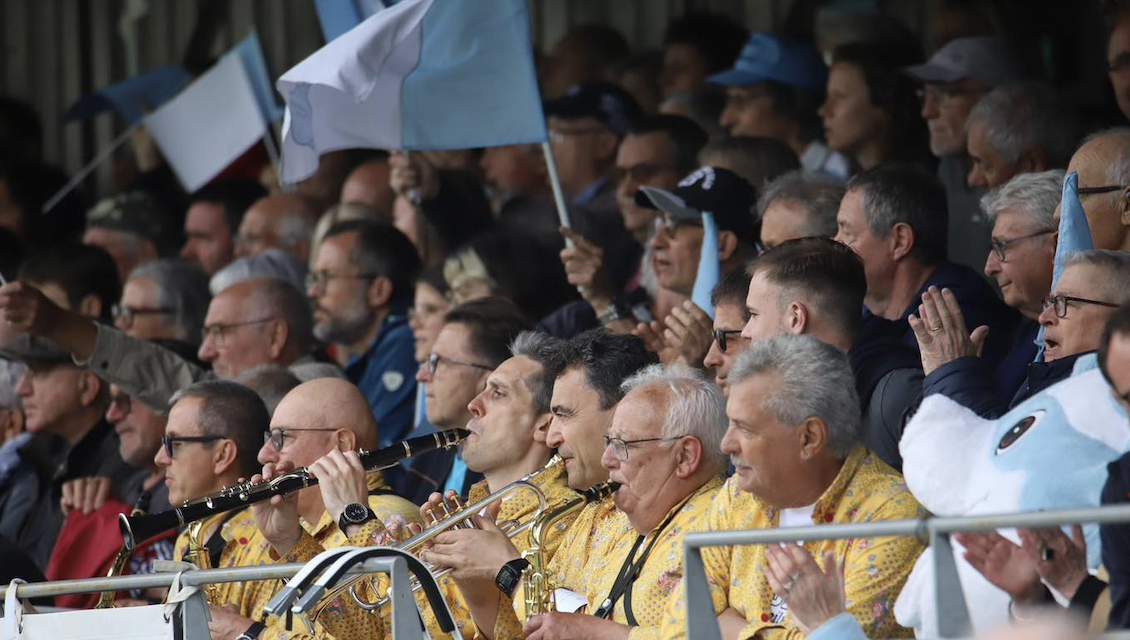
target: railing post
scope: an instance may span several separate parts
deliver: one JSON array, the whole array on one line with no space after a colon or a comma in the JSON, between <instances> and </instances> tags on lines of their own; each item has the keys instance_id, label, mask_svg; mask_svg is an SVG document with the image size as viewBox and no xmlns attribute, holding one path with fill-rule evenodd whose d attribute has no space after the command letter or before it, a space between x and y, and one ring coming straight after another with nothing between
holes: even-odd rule
<instances>
[{"instance_id":1,"label":"railing post","mask_svg":"<svg viewBox=\"0 0 1130 640\"><path fill-rule=\"evenodd\" d=\"M685 600L687 627L687 637L699 640L721 640L720 626L715 611L705 571L705 567L700 548L696 546L684 545L684 571L683 580L685 587Z\"/></svg>"},{"instance_id":2,"label":"railing post","mask_svg":"<svg viewBox=\"0 0 1130 640\"><path fill-rule=\"evenodd\" d=\"M207 603L204 596L205 592L204 588L199 588L182 603L179 610L183 633L183 637L187 640L211 640L208 622L210 618Z\"/></svg>"},{"instance_id":3,"label":"railing post","mask_svg":"<svg viewBox=\"0 0 1130 640\"><path fill-rule=\"evenodd\" d=\"M941 638L964 638L973 635L972 626L954 556L949 533L939 530L929 522L927 523L934 563L934 590L937 624L936 634Z\"/></svg>"},{"instance_id":4,"label":"railing post","mask_svg":"<svg viewBox=\"0 0 1130 640\"><path fill-rule=\"evenodd\" d=\"M381 561L390 563L387 573L391 576L390 596L392 611L392 638L399 640L424 640L423 625L413 594L413 588L410 581L406 561L399 557L381 558Z\"/></svg>"}]
</instances>

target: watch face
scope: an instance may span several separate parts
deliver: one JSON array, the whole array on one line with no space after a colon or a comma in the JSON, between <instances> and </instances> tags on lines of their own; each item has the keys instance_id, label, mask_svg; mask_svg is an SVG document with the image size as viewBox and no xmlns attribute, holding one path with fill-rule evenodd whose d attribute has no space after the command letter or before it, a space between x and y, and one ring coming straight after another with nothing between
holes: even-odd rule
<instances>
[{"instance_id":1,"label":"watch face","mask_svg":"<svg viewBox=\"0 0 1130 640\"><path fill-rule=\"evenodd\" d=\"M365 506L358 503L353 503L348 505L347 505L343 514L346 520L350 522L359 522L365 519L368 514L368 508Z\"/></svg>"}]
</instances>

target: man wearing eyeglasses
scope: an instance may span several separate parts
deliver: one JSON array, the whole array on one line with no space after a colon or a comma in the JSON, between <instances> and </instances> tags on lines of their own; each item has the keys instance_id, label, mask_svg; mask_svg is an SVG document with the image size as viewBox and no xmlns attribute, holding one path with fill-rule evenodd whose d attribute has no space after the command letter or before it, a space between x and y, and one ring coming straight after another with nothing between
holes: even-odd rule
<instances>
[{"instance_id":1,"label":"man wearing eyeglasses","mask_svg":"<svg viewBox=\"0 0 1130 640\"><path fill-rule=\"evenodd\" d=\"M178 340L199 347L204 319L211 296L208 287L208 278L196 264L177 258L157 260L143 264L131 272L123 287L120 301L112 307L115 327L130 336L144 340Z\"/></svg>"},{"instance_id":2,"label":"man wearing eyeglasses","mask_svg":"<svg viewBox=\"0 0 1130 640\"><path fill-rule=\"evenodd\" d=\"M411 241L393 226L385 223L355 221L337 224L329 229L317 250L315 263L307 279L307 295L313 308L314 336L332 345L348 379L364 393L381 429L379 443L383 447L403 439L412 428L416 387L413 377L416 366L413 336L407 321L407 312L412 300L415 276L420 266L419 256Z\"/></svg>"},{"instance_id":3,"label":"man wearing eyeglasses","mask_svg":"<svg viewBox=\"0 0 1130 640\"><path fill-rule=\"evenodd\" d=\"M729 372L735 360L749 346L749 340L742 335L742 330L749 318L749 314L745 302L749 287L750 277L746 270L740 269L727 274L715 287L711 294L711 301L714 308L714 317L711 344L703 361L704 366L714 371L714 382L727 397L729 392L728 378Z\"/></svg>"},{"instance_id":4,"label":"man wearing eyeglasses","mask_svg":"<svg viewBox=\"0 0 1130 640\"><path fill-rule=\"evenodd\" d=\"M1130 160L1130 128L1122 127L1099 132L1087 137L1071 158L1067 172L1078 172L1079 196L1092 236L1095 249L1130 251L1130 173L1126 169ZM1059 218L1058 208L1055 217Z\"/></svg>"},{"instance_id":5,"label":"man wearing eyeglasses","mask_svg":"<svg viewBox=\"0 0 1130 640\"><path fill-rule=\"evenodd\" d=\"M511 302L498 298L482 298L455 306L444 316L444 322L427 359L417 370L416 381L426 384L425 408L428 421L441 430L464 428L473 417L469 408L470 402L484 390L488 376L497 366L510 357L509 345L519 333L532 327ZM426 502L432 493L453 491L460 496L466 496L470 487L483 478L481 473L469 470L459 453L445 450L427 453L413 460L408 472L396 487L402 494L418 504Z\"/></svg>"},{"instance_id":6,"label":"man wearing eyeglasses","mask_svg":"<svg viewBox=\"0 0 1130 640\"><path fill-rule=\"evenodd\" d=\"M980 268L987 247L985 242L990 226L978 207L978 201L984 191L969 186L966 179L970 171L970 160L966 151L966 121L980 98L993 88L1013 80L1016 74L1006 48L993 37L980 36L956 38L937 51L926 63L905 68L904 72L923 85L920 94L922 101L921 114L929 130L931 151L940 161L937 175L945 189L948 208L950 253L953 261L975 268Z\"/></svg>"}]
</instances>

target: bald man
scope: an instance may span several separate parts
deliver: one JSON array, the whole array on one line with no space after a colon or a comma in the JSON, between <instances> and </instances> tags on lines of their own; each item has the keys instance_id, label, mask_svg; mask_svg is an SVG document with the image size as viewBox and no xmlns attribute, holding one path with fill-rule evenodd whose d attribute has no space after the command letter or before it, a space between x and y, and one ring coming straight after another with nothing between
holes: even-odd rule
<instances>
[{"instance_id":1,"label":"bald man","mask_svg":"<svg viewBox=\"0 0 1130 640\"><path fill-rule=\"evenodd\" d=\"M364 514L351 529L355 531L372 516L406 531L408 523L420 522L418 506L391 493L379 470L366 473L365 484L341 492L334 482L304 489L284 499L258 503L253 509L256 525L231 526L230 536L242 544L234 566L250 566L278 561L286 562L307 547L321 549L350 545L384 542L350 540L342 529L345 508L354 502ZM377 425L365 397L350 381L334 378L321 378L298 385L280 401L270 421L270 436L257 454L267 479L299 467L308 467L317 478L324 478L339 466L361 466L357 449L373 449L377 442ZM249 582L231 607L214 608L210 628L213 639L232 639L246 631L262 631L261 640L301 639L304 625L295 622L292 631L284 631L280 621L272 618L265 628L252 628L264 607L282 584L277 581ZM326 635L319 629L318 638Z\"/></svg>"},{"instance_id":2,"label":"bald man","mask_svg":"<svg viewBox=\"0 0 1130 640\"><path fill-rule=\"evenodd\" d=\"M310 250L310 239L321 212L317 203L310 197L295 193L289 193L264 197L253 204L244 215L235 239L235 254L241 258L257 255L269 248L277 248L294 256L305 265L308 259Z\"/></svg>"},{"instance_id":3,"label":"bald man","mask_svg":"<svg viewBox=\"0 0 1130 640\"><path fill-rule=\"evenodd\" d=\"M387 157L370 160L360 165L350 173L343 184L340 200L342 204L364 204L378 211L383 217L391 221L392 215L392 208L395 194L390 185L391 168Z\"/></svg>"}]
</instances>

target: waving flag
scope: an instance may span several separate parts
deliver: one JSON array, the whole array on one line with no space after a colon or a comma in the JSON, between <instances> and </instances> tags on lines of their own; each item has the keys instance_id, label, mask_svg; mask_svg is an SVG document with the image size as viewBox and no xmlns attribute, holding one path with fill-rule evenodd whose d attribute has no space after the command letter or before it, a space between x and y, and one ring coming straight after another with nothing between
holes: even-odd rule
<instances>
[{"instance_id":1,"label":"waving flag","mask_svg":"<svg viewBox=\"0 0 1130 640\"><path fill-rule=\"evenodd\" d=\"M114 108L128 124L133 124L142 118L147 110L152 110L161 106L190 82L192 78L185 69L177 64L155 69L102 88L95 92L81 98L72 105L63 116L65 121L84 120Z\"/></svg>"},{"instance_id":2,"label":"waving flag","mask_svg":"<svg viewBox=\"0 0 1130 640\"><path fill-rule=\"evenodd\" d=\"M288 104L283 129L281 183L292 183L314 174L320 153L347 148L407 149L411 150L456 149L544 142L547 137L532 57L529 22L525 0L405 0L379 12L331 42L283 75L275 86Z\"/></svg>"}]
</instances>

